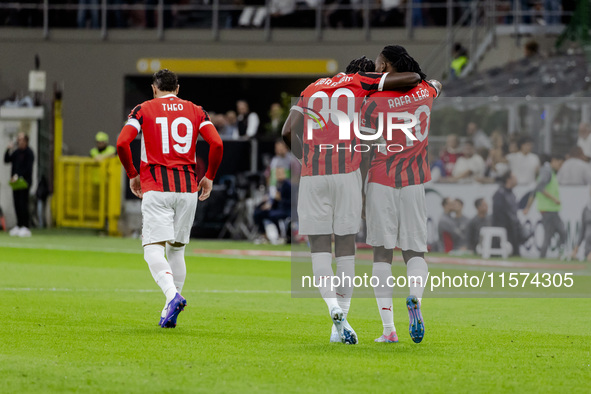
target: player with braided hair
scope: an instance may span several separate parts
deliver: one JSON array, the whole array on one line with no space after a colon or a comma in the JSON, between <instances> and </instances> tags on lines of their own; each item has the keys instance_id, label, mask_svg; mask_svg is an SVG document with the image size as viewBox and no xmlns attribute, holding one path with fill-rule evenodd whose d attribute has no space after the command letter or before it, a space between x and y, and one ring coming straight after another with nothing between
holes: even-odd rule
<instances>
[{"instance_id":1,"label":"player with braided hair","mask_svg":"<svg viewBox=\"0 0 591 394\"><path fill-rule=\"evenodd\" d=\"M369 59L365 56L352 60L347 67L345 71L346 74L354 74L360 72L375 72L375 62Z\"/></svg>"},{"instance_id":2,"label":"player with braided hair","mask_svg":"<svg viewBox=\"0 0 591 394\"><path fill-rule=\"evenodd\" d=\"M383 325L383 333L375 342L399 342L394 325L392 302L393 289L386 284L392 273L391 267L394 248L400 248L406 265L410 294L406 300L410 321L409 329L412 340L418 344L424 337L424 325L420 304L429 271L423 254L427 251L427 223L424 184L431 179L427 153L431 108L434 100L439 94L442 85L437 81L427 81L419 65L401 45L388 45L381 51L375 62L377 72L414 72L421 76L421 83L405 92L376 92L366 99L361 110L361 132L374 135L387 116L399 114L412 114L417 123L410 129L413 139L403 133L389 133L384 141L384 135L378 138L380 143L364 156L364 161L372 160L369 166L365 211L367 223L367 244L374 246L374 261L372 275L380 280L374 291ZM393 151L385 147L397 146ZM401 124L407 119L400 119Z\"/></svg>"},{"instance_id":3,"label":"player with braided hair","mask_svg":"<svg viewBox=\"0 0 591 394\"><path fill-rule=\"evenodd\" d=\"M384 72L386 68L384 63L386 62L390 64L392 68L398 72L414 72L420 75L421 80L426 80L426 75L422 71L417 61L409 55L405 48L399 45L389 45L384 47L378 58L376 61L376 66L380 63L380 67L375 67L377 72Z\"/></svg>"}]
</instances>

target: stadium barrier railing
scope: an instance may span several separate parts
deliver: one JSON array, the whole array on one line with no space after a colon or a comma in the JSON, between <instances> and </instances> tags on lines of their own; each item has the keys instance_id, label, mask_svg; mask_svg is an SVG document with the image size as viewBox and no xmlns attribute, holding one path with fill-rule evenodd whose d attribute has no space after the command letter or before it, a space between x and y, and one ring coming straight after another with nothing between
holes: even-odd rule
<instances>
[{"instance_id":1,"label":"stadium barrier railing","mask_svg":"<svg viewBox=\"0 0 591 394\"><path fill-rule=\"evenodd\" d=\"M121 195L122 191L121 184L122 169L118 158L110 158L99 161L86 157L70 156L63 156L56 163L58 177L55 190L55 218L57 227L66 227L96 229L107 229L109 235L118 235L118 220L121 213Z\"/></svg>"}]
</instances>

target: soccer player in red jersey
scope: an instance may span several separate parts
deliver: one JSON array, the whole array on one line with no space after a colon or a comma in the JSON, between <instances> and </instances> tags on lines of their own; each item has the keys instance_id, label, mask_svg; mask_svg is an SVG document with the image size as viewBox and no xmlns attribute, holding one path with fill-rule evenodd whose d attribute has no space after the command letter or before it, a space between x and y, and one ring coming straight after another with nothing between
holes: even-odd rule
<instances>
[{"instance_id":1,"label":"soccer player in red jersey","mask_svg":"<svg viewBox=\"0 0 591 394\"><path fill-rule=\"evenodd\" d=\"M398 342L393 319L392 304L393 288L385 284L392 273L391 268L394 247L400 248L407 267L410 295L406 300L410 318L410 335L414 342L420 342L424 334L424 325L420 308L420 303L428 275L428 268L423 255L427 250L427 221L424 184L431 179L427 153L430 116L433 101L439 94L442 85L437 81L427 81L418 64L402 46L392 45L385 47L376 60L376 72L417 72L421 77L421 82L415 87L404 92L376 92L366 99L362 109L361 132L373 134L382 127L382 136L376 142L369 156L373 155L369 169L366 199L367 243L374 247L373 275L379 279L379 284L374 289L384 329L381 337L376 342ZM401 114L401 118L393 123L402 124L409 120L408 114L414 115L417 123L412 127L396 129L389 136L386 130L388 115Z\"/></svg>"},{"instance_id":2,"label":"soccer player in red jersey","mask_svg":"<svg viewBox=\"0 0 591 394\"><path fill-rule=\"evenodd\" d=\"M283 129L284 140L302 162L302 167L298 203L299 233L309 237L314 278L334 323L330 342L357 343L357 335L346 320L353 291L355 244L355 237L361 226L362 196L362 181L360 172L361 154L353 149L358 140L348 123L349 136L340 140L338 121L334 120L331 111L338 109L352 118L360 108L361 99L371 93L389 89L406 89L417 84L421 78L416 73L386 74L372 72L375 67L374 62L363 57L351 62L344 73L340 73L331 78L321 78L307 87L302 93L298 102L292 109ZM333 233L335 238L335 252L337 267L337 276L343 279L340 286L335 289L331 287L331 279L334 275L332 268L332 239ZM325 124L316 130L303 131L309 118L321 119Z\"/></svg>"},{"instance_id":3,"label":"soccer player in red jersey","mask_svg":"<svg viewBox=\"0 0 591 394\"><path fill-rule=\"evenodd\" d=\"M144 102L133 109L117 140L117 152L130 180L130 187L135 196L142 198L142 242L144 249L144 257L155 280L166 296L166 302L159 323L162 328L174 328L179 314L187 304L186 300L181 294L186 276L185 247L189 240L198 199L197 194L201 190L200 201L207 200L212 189L212 183L222 159L223 149L221 138L203 108L177 97L179 86L176 74L166 69L154 73L152 85L154 99ZM210 146L207 172L198 184L196 177L196 144L199 134ZM139 175L132 162L130 144L141 131L141 162Z\"/></svg>"}]
</instances>

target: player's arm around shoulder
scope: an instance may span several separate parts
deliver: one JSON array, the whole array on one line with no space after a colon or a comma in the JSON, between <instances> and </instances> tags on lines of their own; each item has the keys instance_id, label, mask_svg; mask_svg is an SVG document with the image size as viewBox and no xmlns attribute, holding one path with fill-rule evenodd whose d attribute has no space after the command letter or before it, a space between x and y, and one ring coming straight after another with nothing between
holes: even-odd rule
<instances>
[{"instance_id":1,"label":"player's arm around shoulder","mask_svg":"<svg viewBox=\"0 0 591 394\"><path fill-rule=\"evenodd\" d=\"M400 73L386 73L382 78L381 85L379 90L405 90L410 89L417 86L421 82L421 78L419 74L412 72L404 72Z\"/></svg>"}]
</instances>

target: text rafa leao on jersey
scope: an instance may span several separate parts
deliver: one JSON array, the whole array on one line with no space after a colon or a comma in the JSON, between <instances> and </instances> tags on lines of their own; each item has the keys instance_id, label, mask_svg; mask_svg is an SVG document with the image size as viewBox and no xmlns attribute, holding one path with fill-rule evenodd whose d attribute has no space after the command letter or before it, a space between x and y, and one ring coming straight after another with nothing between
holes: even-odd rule
<instances>
[{"instance_id":1,"label":"text rafa leao on jersey","mask_svg":"<svg viewBox=\"0 0 591 394\"><path fill-rule=\"evenodd\" d=\"M387 99L389 108L394 108L409 104L419 101L424 100L429 98L430 96L429 90L425 89L419 89L419 90L409 95L406 95L394 98Z\"/></svg>"},{"instance_id":2,"label":"text rafa leao on jersey","mask_svg":"<svg viewBox=\"0 0 591 394\"><path fill-rule=\"evenodd\" d=\"M171 104L162 103L163 109L163 110L168 111L182 111L183 109L183 104L179 103L175 103Z\"/></svg>"}]
</instances>

